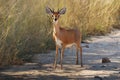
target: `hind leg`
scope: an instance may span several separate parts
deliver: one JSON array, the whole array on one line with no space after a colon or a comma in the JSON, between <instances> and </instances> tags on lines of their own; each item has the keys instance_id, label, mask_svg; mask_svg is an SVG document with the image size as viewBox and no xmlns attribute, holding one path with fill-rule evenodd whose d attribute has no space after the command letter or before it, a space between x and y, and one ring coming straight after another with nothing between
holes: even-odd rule
<instances>
[{"instance_id":1,"label":"hind leg","mask_svg":"<svg viewBox=\"0 0 120 80\"><path fill-rule=\"evenodd\" d=\"M80 49L80 60L81 68L83 66L82 59L82 48L80 44L78 42L77 47L77 53L76 51L77 56L76 65L78 62L78 52Z\"/></svg>"},{"instance_id":2,"label":"hind leg","mask_svg":"<svg viewBox=\"0 0 120 80\"><path fill-rule=\"evenodd\" d=\"M80 48L76 47L76 66L78 63L78 53L79 49Z\"/></svg>"},{"instance_id":3,"label":"hind leg","mask_svg":"<svg viewBox=\"0 0 120 80\"><path fill-rule=\"evenodd\" d=\"M82 47L80 45L80 57L81 63L81 67L83 67L82 55Z\"/></svg>"}]
</instances>

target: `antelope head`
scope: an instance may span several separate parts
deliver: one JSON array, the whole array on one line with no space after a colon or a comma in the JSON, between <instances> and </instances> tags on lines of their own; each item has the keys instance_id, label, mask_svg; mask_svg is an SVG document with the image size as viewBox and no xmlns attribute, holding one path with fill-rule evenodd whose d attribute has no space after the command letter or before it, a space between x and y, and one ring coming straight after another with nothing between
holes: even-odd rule
<instances>
[{"instance_id":1,"label":"antelope head","mask_svg":"<svg viewBox=\"0 0 120 80\"><path fill-rule=\"evenodd\" d=\"M66 10L66 8L62 8L60 11L58 8L58 11L55 11L51 9L48 7L46 7L46 13L50 14L52 16L53 22L59 21L58 20L60 16L60 15L65 14Z\"/></svg>"}]
</instances>

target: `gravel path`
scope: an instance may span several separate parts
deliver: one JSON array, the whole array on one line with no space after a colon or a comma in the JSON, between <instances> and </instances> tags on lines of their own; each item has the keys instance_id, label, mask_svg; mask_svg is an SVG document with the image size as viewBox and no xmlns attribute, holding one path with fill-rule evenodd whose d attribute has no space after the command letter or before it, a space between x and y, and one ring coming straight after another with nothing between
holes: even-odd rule
<instances>
[{"instance_id":1,"label":"gravel path","mask_svg":"<svg viewBox=\"0 0 120 80\"><path fill-rule=\"evenodd\" d=\"M52 70L54 69L52 68L55 54L55 51L51 51L50 53L44 54L35 54L35 56L33 58L33 62L31 63L25 63L24 65L18 66L13 66L8 69L2 70L0 70L0 80L120 80L120 31L115 31L110 34L105 36L97 36L93 37L88 40L87 40L89 47L90 48L83 48L83 59L84 67L81 68L80 65L75 65L75 60L76 58L75 51L74 47L69 49L67 49L65 50L65 54L63 62L63 70L60 70L59 59L58 61L58 65L56 70ZM101 63L102 59L102 58L107 57L112 61L109 63ZM85 45L87 44L83 44L81 45Z\"/></svg>"}]
</instances>

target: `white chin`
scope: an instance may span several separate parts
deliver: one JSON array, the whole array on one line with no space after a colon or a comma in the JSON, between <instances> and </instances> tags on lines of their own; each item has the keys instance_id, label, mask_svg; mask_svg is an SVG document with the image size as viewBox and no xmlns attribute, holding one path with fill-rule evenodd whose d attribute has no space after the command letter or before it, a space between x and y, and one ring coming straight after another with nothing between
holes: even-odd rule
<instances>
[{"instance_id":1,"label":"white chin","mask_svg":"<svg viewBox=\"0 0 120 80\"><path fill-rule=\"evenodd\" d=\"M53 20L54 23L58 21L56 20L57 21Z\"/></svg>"}]
</instances>

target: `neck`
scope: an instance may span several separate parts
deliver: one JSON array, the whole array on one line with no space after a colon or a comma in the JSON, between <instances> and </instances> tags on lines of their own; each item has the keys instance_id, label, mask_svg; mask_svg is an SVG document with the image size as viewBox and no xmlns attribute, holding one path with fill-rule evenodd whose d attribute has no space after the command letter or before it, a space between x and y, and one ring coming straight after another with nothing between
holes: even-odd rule
<instances>
[{"instance_id":1,"label":"neck","mask_svg":"<svg viewBox=\"0 0 120 80\"><path fill-rule=\"evenodd\" d=\"M58 19L57 21L53 21L53 25L56 26L54 25L58 25Z\"/></svg>"},{"instance_id":2,"label":"neck","mask_svg":"<svg viewBox=\"0 0 120 80\"><path fill-rule=\"evenodd\" d=\"M54 22L53 23L53 33L55 33L59 32L59 27L58 20Z\"/></svg>"}]
</instances>

